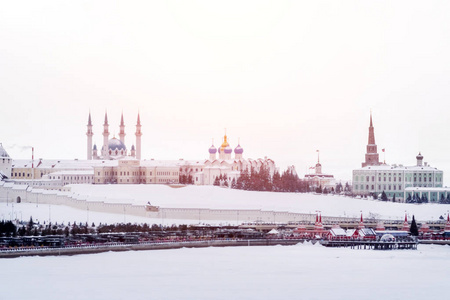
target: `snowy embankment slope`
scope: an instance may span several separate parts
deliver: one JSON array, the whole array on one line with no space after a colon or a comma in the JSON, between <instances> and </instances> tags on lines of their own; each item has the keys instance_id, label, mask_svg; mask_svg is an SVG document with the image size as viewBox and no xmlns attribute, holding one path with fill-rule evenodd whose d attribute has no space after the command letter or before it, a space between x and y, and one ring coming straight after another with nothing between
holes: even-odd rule
<instances>
[{"instance_id":1,"label":"snowy embankment slope","mask_svg":"<svg viewBox=\"0 0 450 300\"><path fill-rule=\"evenodd\" d=\"M403 220L406 210L410 219L413 214L419 222L423 222L436 220L450 209L450 205L430 204L407 204L358 199L340 196L304 194L241 191L209 186L189 186L181 188L174 188L164 185L71 185L72 191L76 197L90 201L102 201L110 203L131 203L137 205L144 205L149 201L154 205L164 208L197 208L220 209L257 209L265 211L287 211L297 213L314 213L320 210L323 216L352 217L359 218L361 210L366 219L371 216L384 219ZM53 205L34 203L11 203L0 202L0 219L11 219L28 220L31 216L41 222L66 223L70 222L107 223L143 223L169 225L174 224L196 224L200 223L215 224L236 224L240 222L235 219L220 220L180 219L172 219L165 217L140 217L127 214L99 212L73 208L61 205Z\"/></svg>"},{"instance_id":2,"label":"snowy embankment slope","mask_svg":"<svg viewBox=\"0 0 450 300\"><path fill-rule=\"evenodd\" d=\"M444 299L447 295L448 270L450 266L450 246L419 245L419 250L384 251L360 250L345 248L328 248L306 243L292 246L183 249L159 251L115 252L87 255L51 257L26 257L0 260L0 269L9 271L0 273L0 280L6 288L2 290L2 299L61 299L61 294L66 299L199 299L383 299ZM28 270L38 270L38 275Z\"/></svg>"},{"instance_id":3,"label":"snowy embankment slope","mask_svg":"<svg viewBox=\"0 0 450 300\"><path fill-rule=\"evenodd\" d=\"M417 220L437 220L441 215L445 215L450 208L450 205L432 204L412 204L385 202L374 200L357 199L343 196L320 195L297 193L252 192L222 188L211 186L188 186L181 188L174 188L164 185L71 185L72 192L81 196L87 196L87 201L98 201L128 203L139 205L146 204L149 200L152 205L168 208L199 208L222 209L255 209L279 211L286 211L300 213L314 213L319 210L323 216L359 217L361 210L365 217L373 216L377 218L403 220L406 211L409 216L415 215Z\"/></svg>"}]
</instances>

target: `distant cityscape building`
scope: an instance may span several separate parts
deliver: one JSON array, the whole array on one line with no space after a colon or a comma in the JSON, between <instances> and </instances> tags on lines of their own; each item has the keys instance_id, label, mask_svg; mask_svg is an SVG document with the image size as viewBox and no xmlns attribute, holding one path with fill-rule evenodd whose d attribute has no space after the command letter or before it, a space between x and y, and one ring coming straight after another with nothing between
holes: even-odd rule
<instances>
[{"instance_id":1,"label":"distant cityscape building","mask_svg":"<svg viewBox=\"0 0 450 300\"><path fill-rule=\"evenodd\" d=\"M322 189L326 188L329 192L336 187L336 182L334 176L330 174L326 174L322 173L322 165L320 164L319 151L318 149L317 151L318 155L318 159L316 164L314 168L314 173L305 175L305 180L309 181L310 183L310 189L314 190L321 186Z\"/></svg>"},{"instance_id":2,"label":"distant cityscape building","mask_svg":"<svg viewBox=\"0 0 450 300\"><path fill-rule=\"evenodd\" d=\"M363 168L353 170L353 194L364 196L370 195L378 197L384 192L391 201L395 197L395 202L405 202L405 189L417 187L430 188L441 188L443 185L443 171L437 169L423 162L423 157L420 152L416 157L416 166L390 165L379 162L377 147L375 143L374 131L371 114L370 120L369 135L369 143L367 146L366 160L362 164Z\"/></svg>"},{"instance_id":3,"label":"distant cityscape building","mask_svg":"<svg viewBox=\"0 0 450 300\"><path fill-rule=\"evenodd\" d=\"M366 148L365 160L366 161L362 163L362 167L369 166L373 166L382 165L379 161L379 155L377 150L377 146L375 142L374 127L373 128L372 116L372 112L370 115L370 124L369 129L368 144Z\"/></svg>"},{"instance_id":4,"label":"distant cityscape building","mask_svg":"<svg viewBox=\"0 0 450 300\"><path fill-rule=\"evenodd\" d=\"M92 145L93 143L92 137L94 136L91 118L91 114L89 113L86 136L87 134L87 160L95 159L96 160L106 159L113 160L121 159L128 156L141 160L141 139L142 133L139 112L137 117L136 134L135 132L136 140L136 148L133 144L129 153L125 144L125 124L122 112L119 128L119 140L115 136L111 139L109 139L110 132L109 131L109 126L107 113L106 112L103 127L103 145L99 154L96 144Z\"/></svg>"},{"instance_id":5,"label":"distant cityscape building","mask_svg":"<svg viewBox=\"0 0 450 300\"><path fill-rule=\"evenodd\" d=\"M51 159L47 160L41 159L35 160L12 160L0 143L0 173L1 179L24 185L49 189L59 189L68 184L178 184L182 175L192 179L188 183L199 185L212 185L218 178L229 183L238 178L241 171L248 171L252 169L259 171L261 167L268 168L271 177L275 170L275 164L272 160L267 158L254 160L243 158L244 149L238 144L234 151L234 158L232 158L233 149L229 145L226 134L221 145L218 149L213 146L209 147L209 159L196 161L187 161L182 159L173 161L141 160L141 138L142 134L139 112L137 117L136 134L136 148L133 144L129 153L125 144L125 125L122 113L119 129L119 139L115 138L109 139L109 128L108 117L106 112L103 127L103 145L99 154L97 147L92 140L94 134L90 112L87 127L87 160L59 160Z\"/></svg>"},{"instance_id":6,"label":"distant cityscape building","mask_svg":"<svg viewBox=\"0 0 450 300\"><path fill-rule=\"evenodd\" d=\"M225 177L229 184L240 176L241 171L246 171L250 172L252 168L258 173L262 167L266 168L272 177L276 169L275 162L267 157L263 159L244 159L243 154L244 150L239 143L234 150L234 158L232 158L233 150L229 144L227 139L227 135L225 134L221 145L217 150L213 145L208 149L209 155L209 159L204 162L203 172L193 174L195 184L204 185L213 185L216 178ZM217 159L217 152L219 157Z\"/></svg>"},{"instance_id":7,"label":"distant cityscape building","mask_svg":"<svg viewBox=\"0 0 450 300\"><path fill-rule=\"evenodd\" d=\"M12 161L11 157L9 155L3 147L2 143L0 143L0 180L7 178L8 178L11 173Z\"/></svg>"}]
</instances>

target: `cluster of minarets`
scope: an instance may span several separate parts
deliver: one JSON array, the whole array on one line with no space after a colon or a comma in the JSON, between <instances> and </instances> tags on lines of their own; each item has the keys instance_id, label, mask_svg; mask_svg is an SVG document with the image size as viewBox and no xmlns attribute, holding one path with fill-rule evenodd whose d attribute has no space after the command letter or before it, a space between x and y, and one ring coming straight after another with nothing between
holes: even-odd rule
<instances>
[{"instance_id":1,"label":"cluster of minarets","mask_svg":"<svg viewBox=\"0 0 450 300\"><path fill-rule=\"evenodd\" d=\"M103 158L107 158L110 156L108 147L109 141L109 126L107 114L105 111L105 117L103 127L103 146L101 150L101 155ZM139 112L137 117L136 132L136 150L133 146L130 153L134 156L139 160L141 159L141 137L142 135L140 119L140 115ZM91 114L89 113L87 128L87 159L92 161L93 157L93 145L92 141L93 133L92 127ZM122 112L121 119L119 130L119 138L124 145L125 141L125 127L124 120ZM94 151L96 151L96 147L94 147Z\"/></svg>"}]
</instances>

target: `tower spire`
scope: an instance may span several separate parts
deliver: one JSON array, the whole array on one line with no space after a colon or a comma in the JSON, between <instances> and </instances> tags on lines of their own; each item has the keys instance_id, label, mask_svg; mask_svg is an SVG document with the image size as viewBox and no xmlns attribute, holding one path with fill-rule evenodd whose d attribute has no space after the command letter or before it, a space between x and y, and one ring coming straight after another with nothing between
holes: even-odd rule
<instances>
[{"instance_id":1,"label":"tower spire","mask_svg":"<svg viewBox=\"0 0 450 300\"><path fill-rule=\"evenodd\" d=\"M106 158L109 157L109 147L108 143L109 137L109 127L107 115L107 113L105 110L105 118L103 136L103 141L102 156Z\"/></svg>"},{"instance_id":2,"label":"tower spire","mask_svg":"<svg viewBox=\"0 0 450 300\"><path fill-rule=\"evenodd\" d=\"M87 127L87 134L86 132L87 138L87 159L90 160L92 159L92 150L93 152L92 145L92 137L93 135L91 117L91 113L89 112L88 122Z\"/></svg>"},{"instance_id":3,"label":"tower spire","mask_svg":"<svg viewBox=\"0 0 450 300\"><path fill-rule=\"evenodd\" d=\"M122 110L121 118L120 129L119 134L119 138L120 140L124 145L125 141L125 126L123 116L123 112Z\"/></svg>"},{"instance_id":4,"label":"tower spire","mask_svg":"<svg viewBox=\"0 0 450 300\"><path fill-rule=\"evenodd\" d=\"M135 132L136 140L136 157L139 161L141 158L141 138L142 134L141 129L140 114L138 110L137 122L136 127L136 134Z\"/></svg>"},{"instance_id":5,"label":"tower spire","mask_svg":"<svg viewBox=\"0 0 450 300\"><path fill-rule=\"evenodd\" d=\"M104 125L108 125L107 111L105 109L105 118Z\"/></svg>"},{"instance_id":6,"label":"tower spire","mask_svg":"<svg viewBox=\"0 0 450 300\"><path fill-rule=\"evenodd\" d=\"M379 159L379 155L377 151L377 146L375 143L375 139L373 123L372 116L372 110L370 113L370 120L369 131L367 149L365 156L365 162L362 163L362 167L368 166L379 165L380 165Z\"/></svg>"}]
</instances>

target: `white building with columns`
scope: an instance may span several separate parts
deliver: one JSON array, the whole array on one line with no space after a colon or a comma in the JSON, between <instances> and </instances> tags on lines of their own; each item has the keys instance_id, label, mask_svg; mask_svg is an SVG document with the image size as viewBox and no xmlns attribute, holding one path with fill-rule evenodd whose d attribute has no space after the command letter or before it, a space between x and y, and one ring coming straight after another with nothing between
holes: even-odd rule
<instances>
[{"instance_id":1,"label":"white building with columns","mask_svg":"<svg viewBox=\"0 0 450 300\"><path fill-rule=\"evenodd\" d=\"M411 194L411 188L443 188L443 171L431 166L427 162L423 162L423 157L420 151L416 158L416 165L412 166L394 165L389 165L384 162L380 162L375 142L374 129L371 115L370 117L369 136L365 160L362 164L362 168L353 170L353 192L355 195L366 196L370 195L375 197L379 197L384 192L390 201L401 202L405 202L408 193ZM432 194L437 197L437 194Z\"/></svg>"}]
</instances>

